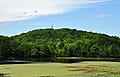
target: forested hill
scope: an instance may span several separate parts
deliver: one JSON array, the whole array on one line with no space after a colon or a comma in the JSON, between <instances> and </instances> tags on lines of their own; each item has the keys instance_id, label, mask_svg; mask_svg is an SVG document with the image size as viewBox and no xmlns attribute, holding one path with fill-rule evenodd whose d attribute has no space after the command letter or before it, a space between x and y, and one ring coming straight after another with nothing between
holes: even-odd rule
<instances>
[{"instance_id":1,"label":"forested hill","mask_svg":"<svg viewBox=\"0 0 120 77\"><path fill-rule=\"evenodd\" d=\"M0 58L3 59L18 59L29 58L33 58L37 59L47 57L94 57L111 58L120 58L120 38L106 35L105 34L101 34L84 31L74 29L70 29L64 28L62 29L41 29L30 31L26 33L22 33L22 34L10 37L0 36Z\"/></svg>"}]
</instances>

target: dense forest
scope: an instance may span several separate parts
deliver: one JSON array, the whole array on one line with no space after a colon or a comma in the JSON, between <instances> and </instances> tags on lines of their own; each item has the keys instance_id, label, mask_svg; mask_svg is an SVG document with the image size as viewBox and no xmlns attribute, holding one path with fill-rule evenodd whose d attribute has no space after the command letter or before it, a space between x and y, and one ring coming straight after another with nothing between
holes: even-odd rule
<instances>
[{"instance_id":1,"label":"dense forest","mask_svg":"<svg viewBox=\"0 0 120 77\"><path fill-rule=\"evenodd\" d=\"M30 59L28 58L37 59L41 58L62 57L88 57L111 58L120 58L120 38L115 36L110 36L103 34L94 33L80 30L64 28L60 29L55 29L49 28L51 29L39 29L27 32L28 33L23 33L19 35L9 37L5 36L0 36L0 59Z\"/></svg>"}]
</instances>

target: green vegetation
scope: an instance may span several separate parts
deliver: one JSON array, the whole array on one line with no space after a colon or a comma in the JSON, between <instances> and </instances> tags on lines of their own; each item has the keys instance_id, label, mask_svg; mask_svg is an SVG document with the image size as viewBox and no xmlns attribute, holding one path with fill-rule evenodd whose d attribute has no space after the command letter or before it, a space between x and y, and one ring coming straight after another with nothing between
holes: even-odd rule
<instances>
[{"instance_id":1,"label":"green vegetation","mask_svg":"<svg viewBox=\"0 0 120 77\"><path fill-rule=\"evenodd\" d=\"M63 64L59 63L42 63L26 64L18 64L0 65L0 73L3 74L8 74L9 76L10 77L120 77L120 63L118 62L96 62L92 61L94 62L83 62L70 64L62 63ZM2 77L6 77L8 76L4 76Z\"/></svg>"},{"instance_id":2,"label":"green vegetation","mask_svg":"<svg viewBox=\"0 0 120 77\"><path fill-rule=\"evenodd\" d=\"M10 37L0 36L0 59L39 59L44 58L61 57L85 57L102 58L120 58L120 38L113 36L107 36L109 35L95 33L89 32L73 29L69 29L63 28L65 29L40 29L31 31L26 33L22 33L22 34Z\"/></svg>"}]
</instances>

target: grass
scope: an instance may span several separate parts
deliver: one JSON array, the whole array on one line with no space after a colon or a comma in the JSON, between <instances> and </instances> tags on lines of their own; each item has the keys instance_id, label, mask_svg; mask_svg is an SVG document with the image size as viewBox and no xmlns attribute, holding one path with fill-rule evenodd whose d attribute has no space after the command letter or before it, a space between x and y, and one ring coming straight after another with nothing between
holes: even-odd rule
<instances>
[{"instance_id":1,"label":"grass","mask_svg":"<svg viewBox=\"0 0 120 77\"><path fill-rule=\"evenodd\" d=\"M74 63L70 64L64 63L42 63L26 64L14 64L0 65L0 74L3 75L8 75L10 77L120 77L120 63L118 62L111 62L97 61L94 61L90 62L86 62ZM0 76L3 77L8 77L6 76Z\"/></svg>"}]
</instances>

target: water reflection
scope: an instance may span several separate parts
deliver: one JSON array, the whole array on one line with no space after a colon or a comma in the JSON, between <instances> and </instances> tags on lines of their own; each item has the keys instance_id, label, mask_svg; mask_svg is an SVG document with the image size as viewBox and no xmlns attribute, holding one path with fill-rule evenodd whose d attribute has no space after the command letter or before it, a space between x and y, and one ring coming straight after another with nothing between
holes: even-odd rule
<instances>
[{"instance_id":1,"label":"water reflection","mask_svg":"<svg viewBox=\"0 0 120 77\"><path fill-rule=\"evenodd\" d=\"M36 59L29 59L25 60L27 59L19 60L6 60L0 61L0 64L23 64L28 63L41 62L45 62L43 63L47 62L45 63L49 62L60 63L75 63L83 61L107 61L120 62L120 59L112 58L84 58L70 57L66 57L68 58L62 57L58 57L60 58L46 58L42 59L44 58Z\"/></svg>"}]
</instances>

